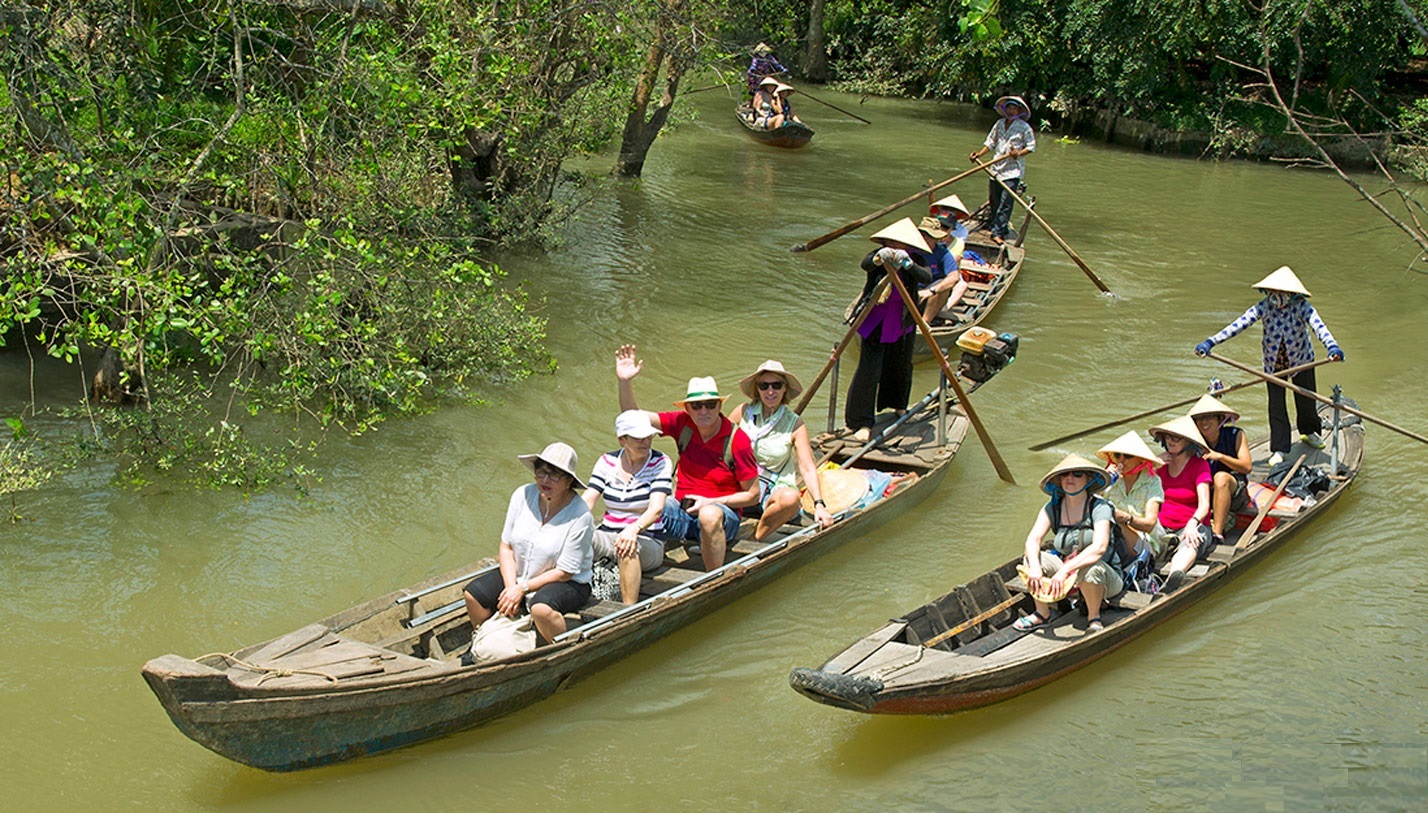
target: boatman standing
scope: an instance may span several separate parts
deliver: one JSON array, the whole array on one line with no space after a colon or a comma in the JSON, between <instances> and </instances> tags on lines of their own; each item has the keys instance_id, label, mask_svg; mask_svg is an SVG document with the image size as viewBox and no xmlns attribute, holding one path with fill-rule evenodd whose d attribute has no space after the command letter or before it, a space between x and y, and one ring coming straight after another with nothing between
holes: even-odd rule
<instances>
[{"instance_id":1,"label":"boatman standing","mask_svg":"<svg viewBox=\"0 0 1428 813\"><path fill-rule=\"evenodd\" d=\"M1029 106L1020 96L1003 96L996 102L995 109L1002 118L991 128L982 147L969 155L973 163L989 152L1000 160L989 169L994 177L989 180L989 202L990 218L985 226L995 243L1002 244L1008 236L1014 200L1003 185L1020 195L1024 194L1025 156L1035 150L1035 134L1029 123Z\"/></svg>"},{"instance_id":2,"label":"boatman standing","mask_svg":"<svg viewBox=\"0 0 1428 813\"><path fill-rule=\"evenodd\" d=\"M1197 345L1195 351L1198 356L1204 357L1217 345L1233 337L1259 320L1263 323L1263 369L1272 374L1314 361L1314 353L1309 334L1311 328L1324 345L1331 360L1343 361L1344 354L1315 308L1308 302L1309 292L1289 266L1283 266L1252 286L1266 296L1224 329ZM1284 387L1267 382L1271 449L1270 466L1278 465L1291 448L1291 434ZM1324 449L1324 441L1319 437L1322 427L1315 399L1295 393L1297 425L1303 442L1313 448ZM1312 368L1294 374L1290 382L1308 391L1315 391L1315 373Z\"/></svg>"}]
</instances>

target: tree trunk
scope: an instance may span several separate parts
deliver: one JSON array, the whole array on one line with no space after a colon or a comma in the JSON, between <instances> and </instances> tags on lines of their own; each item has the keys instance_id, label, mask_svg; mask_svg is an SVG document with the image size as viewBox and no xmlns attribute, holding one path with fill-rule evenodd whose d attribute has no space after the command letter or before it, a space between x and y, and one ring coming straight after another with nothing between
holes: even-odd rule
<instances>
[{"instance_id":1,"label":"tree trunk","mask_svg":"<svg viewBox=\"0 0 1428 813\"><path fill-rule=\"evenodd\" d=\"M824 21L824 0L811 0L809 11L809 24L806 36L806 49L803 64L803 73L805 78L816 83L826 83L828 76L828 65L825 44Z\"/></svg>"},{"instance_id":2,"label":"tree trunk","mask_svg":"<svg viewBox=\"0 0 1428 813\"><path fill-rule=\"evenodd\" d=\"M622 177L637 177L641 175L648 151L666 122L676 98L679 84L689 62L676 54L670 45L677 14L682 13L684 2L679 1L661 5L657 38L647 51L646 59L630 101L619 154L614 171ZM654 87L662 69L664 74L664 89L658 107L646 117Z\"/></svg>"},{"instance_id":3,"label":"tree trunk","mask_svg":"<svg viewBox=\"0 0 1428 813\"><path fill-rule=\"evenodd\" d=\"M500 172L500 147L502 139L500 135L467 128L461 142L451 152L449 159L450 174L454 191L468 206L491 202L494 197L494 188Z\"/></svg>"}]
</instances>

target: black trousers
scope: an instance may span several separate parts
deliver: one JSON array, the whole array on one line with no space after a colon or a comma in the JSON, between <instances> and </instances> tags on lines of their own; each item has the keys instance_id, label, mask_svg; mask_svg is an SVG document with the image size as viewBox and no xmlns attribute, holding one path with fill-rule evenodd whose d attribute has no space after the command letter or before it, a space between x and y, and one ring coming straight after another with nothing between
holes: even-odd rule
<instances>
[{"instance_id":1,"label":"black trousers","mask_svg":"<svg viewBox=\"0 0 1428 813\"><path fill-rule=\"evenodd\" d=\"M1287 453L1293 441L1287 409L1286 388L1268 382L1267 395L1271 442L1271 451ZM1300 434L1315 434L1321 431L1322 423L1317 411L1318 401L1295 392L1296 424ZM1295 375L1289 380L1294 384L1308 391L1316 391L1315 370L1309 369Z\"/></svg>"},{"instance_id":2,"label":"black trousers","mask_svg":"<svg viewBox=\"0 0 1428 813\"><path fill-rule=\"evenodd\" d=\"M987 229L991 234L1004 238L1009 235L1009 223L1015 202L1014 198L994 179L990 179L989 184L989 207L991 214L991 218L987 225ZM1013 190L1019 195L1025 195L1025 185L1021 178L1014 178L1005 181L1006 186Z\"/></svg>"},{"instance_id":3,"label":"black trousers","mask_svg":"<svg viewBox=\"0 0 1428 813\"><path fill-rule=\"evenodd\" d=\"M882 409L907 409L912 388L913 352L918 334L912 331L893 343L885 344L874 339L862 338L859 362L848 391L845 407L845 425L853 429L870 428L874 425L876 412Z\"/></svg>"}]
</instances>

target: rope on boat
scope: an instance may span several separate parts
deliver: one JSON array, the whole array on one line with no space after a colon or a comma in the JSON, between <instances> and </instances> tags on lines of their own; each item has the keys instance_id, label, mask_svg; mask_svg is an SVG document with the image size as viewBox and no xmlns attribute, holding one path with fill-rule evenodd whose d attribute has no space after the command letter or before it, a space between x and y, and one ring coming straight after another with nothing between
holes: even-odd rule
<instances>
[{"instance_id":1,"label":"rope on boat","mask_svg":"<svg viewBox=\"0 0 1428 813\"><path fill-rule=\"evenodd\" d=\"M922 658L926 648L920 645L916 650L916 654L909 660L899 663L887 665L880 667L871 674L878 681L885 682L892 675L902 670L917 664Z\"/></svg>"},{"instance_id":2,"label":"rope on boat","mask_svg":"<svg viewBox=\"0 0 1428 813\"><path fill-rule=\"evenodd\" d=\"M201 656L194 660L201 661L206 658L215 657L225 659L233 664L261 675L256 685L260 685L269 678L275 678L289 677L302 674L322 677L332 683L337 683L341 680L333 675L318 670L300 669L289 669L261 666L247 662L228 653L215 652Z\"/></svg>"}]
</instances>

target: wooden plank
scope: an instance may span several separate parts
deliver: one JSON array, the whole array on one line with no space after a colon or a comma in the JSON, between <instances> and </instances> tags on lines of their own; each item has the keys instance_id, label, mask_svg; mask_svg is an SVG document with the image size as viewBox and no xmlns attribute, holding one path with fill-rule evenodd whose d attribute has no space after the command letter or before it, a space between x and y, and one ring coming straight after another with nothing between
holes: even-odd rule
<instances>
[{"instance_id":1,"label":"wooden plank","mask_svg":"<svg viewBox=\"0 0 1428 813\"><path fill-rule=\"evenodd\" d=\"M642 581L640 591L641 597L648 597L688 582L702 575L702 571L679 567L670 567L651 575L647 575Z\"/></svg>"},{"instance_id":2,"label":"wooden plank","mask_svg":"<svg viewBox=\"0 0 1428 813\"><path fill-rule=\"evenodd\" d=\"M1125 590L1119 595L1105 603L1109 607L1133 611L1141 609L1149 605L1154 598L1154 594L1141 593L1133 590Z\"/></svg>"},{"instance_id":3,"label":"wooden plank","mask_svg":"<svg viewBox=\"0 0 1428 813\"><path fill-rule=\"evenodd\" d=\"M336 638L325 625L315 623L286 634L263 645L257 649L246 653L241 650L235 655L244 660L255 663L283 657L307 646L315 644L324 645L331 642L320 643L325 637Z\"/></svg>"},{"instance_id":4,"label":"wooden plank","mask_svg":"<svg viewBox=\"0 0 1428 813\"><path fill-rule=\"evenodd\" d=\"M905 632L908 625L906 620L893 620L880 629L860 640L836 656L822 667L822 671L840 674L849 672L873 653Z\"/></svg>"}]
</instances>

